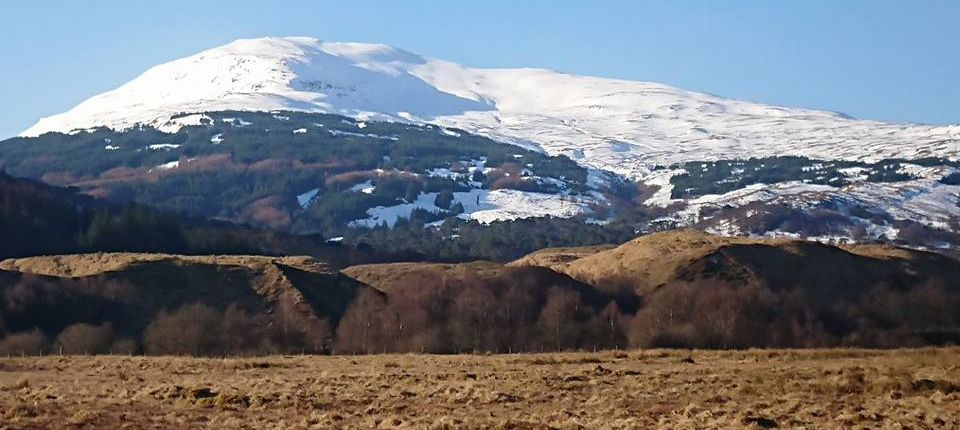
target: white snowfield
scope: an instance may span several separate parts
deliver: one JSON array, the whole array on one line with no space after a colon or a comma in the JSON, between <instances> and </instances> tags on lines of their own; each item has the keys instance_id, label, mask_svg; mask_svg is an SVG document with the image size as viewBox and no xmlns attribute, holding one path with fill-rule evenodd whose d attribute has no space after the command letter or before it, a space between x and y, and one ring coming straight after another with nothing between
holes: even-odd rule
<instances>
[{"instance_id":1,"label":"white snowfield","mask_svg":"<svg viewBox=\"0 0 960 430\"><path fill-rule=\"evenodd\" d=\"M305 111L343 114L365 120L427 122L460 129L553 154L565 154L583 164L637 178L646 178L652 165L684 161L788 155L833 159L875 160L885 158L938 156L956 158L960 152L960 126L931 126L856 120L832 112L778 107L728 99L653 83L577 76L539 69L478 69L425 57L383 45L323 42L310 38L265 38L241 40L152 68L115 90L90 98L67 112L42 119L21 135L36 136L46 132L70 132L101 126L124 130L140 123L172 132L186 125L202 124L207 118L199 113L228 110L255 111ZM171 119L182 112L196 114Z\"/></svg>"},{"instance_id":2,"label":"white snowfield","mask_svg":"<svg viewBox=\"0 0 960 430\"><path fill-rule=\"evenodd\" d=\"M542 217L568 218L592 212L591 205L599 205L604 203L601 199L503 189L495 190L472 189L466 192L455 192L453 204L461 203L465 212L457 216L462 219L472 219L484 224L500 221ZM436 214L442 211L434 204L438 193L421 193L415 201L388 207L378 206L367 211L368 218L353 221L349 224L353 227L373 228L382 225L392 228L399 219L409 219L414 210L421 209Z\"/></svg>"},{"instance_id":3,"label":"white snowfield","mask_svg":"<svg viewBox=\"0 0 960 430\"><path fill-rule=\"evenodd\" d=\"M849 207L869 207L883 212L895 220L914 221L934 229L951 230L950 222L960 218L960 186L943 184L936 179L936 175L894 183L874 183L862 181L839 187L809 184L795 181L772 184L755 184L720 195L707 195L687 200L684 208L670 217L682 225L690 225L704 220L703 215L704 210L728 207L741 207L751 203L786 204L796 208L807 209L827 200ZM725 233L733 235L740 234L736 224L737 220L727 220L727 231L713 231L719 234ZM896 238L896 233L880 232Z\"/></svg>"}]
</instances>

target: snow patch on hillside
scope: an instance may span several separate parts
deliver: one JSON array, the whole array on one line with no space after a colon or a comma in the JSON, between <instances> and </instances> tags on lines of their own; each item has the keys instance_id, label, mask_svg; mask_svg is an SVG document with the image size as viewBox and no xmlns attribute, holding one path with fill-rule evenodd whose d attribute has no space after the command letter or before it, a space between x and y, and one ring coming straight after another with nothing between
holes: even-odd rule
<instances>
[{"instance_id":1,"label":"snow patch on hillside","mask_svg":"<svg viewBox=\"0 0 960 430\"><path fill-rule=\"evenodd\" d=\"M320 191L319 187L314 189L310 190L297 196L297 201L299 206L303 209L308 208L315 198Z\"/></svg>"},{"instance_id":2,"label":"snow patch on hillside","mask_svg":"<svg viewBox=\"0 0 960 430\"><path fill-rule=\"evenodd\" d=\"M556 194L549 194L512 190L493 190L473 189L468 192L454 192L454 205L461 203L465 212L457 216L462 219L475 220L483 224L488 224L498 221L545 217L567 218L589 213L592 200ZM352 221L349 226L356 228L373 228L382 225L393 228L399 219L409 219L414 210L421 209L436 214L444 212L434 204L438 193L421 193L415 201L387 207L380 206L367 210L368 218Z\"/></svg>"}]
</instances>

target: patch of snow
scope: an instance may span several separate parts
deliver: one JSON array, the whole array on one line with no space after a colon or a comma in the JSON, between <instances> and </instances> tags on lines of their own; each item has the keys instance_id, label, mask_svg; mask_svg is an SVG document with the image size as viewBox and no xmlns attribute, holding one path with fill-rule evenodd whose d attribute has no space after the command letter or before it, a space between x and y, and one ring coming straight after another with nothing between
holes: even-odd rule
<instances>
[{"instance_id":1,"label":"patch of snow","mask_svg":"<svg viewBox=\"0 0 960 430\"><path fill-rule=\"evenodd\" d=\"M120 147L118 146L110 145L106 145L104 148L105 150L112 151L120 149Z\"/></svg>"},{"instance_id":2,"label":"patch of snow","mask_svg":"<svg viewBox=\"0 0 960 430\"><path fill-rule=\"evenodd\" d=\"M457 179L465 175L464 173L460 173L454 172L447 168L434 168L427 171L427 175L430 177L437 177L453 179Z\"/></svg>"},{"instance_id":3,"label":"patch of snow","mask_svg":"<svg viewBox=\"0 0 960 430\"><path fill-rule=\"evenodd\" d=\"M399 141L399 136L383 136L372 133L368 133L366 134L346 131L334 129L328 129L329 133L335 136L347 136L363 138L372 138L384 140Z\"/></svg>"},{"instance_id":4,"label":"patch of snow","mask_svg":"<svg viewBox=\"0 0 960 430\"><path fill-rule=\"evenodd\" d=\"M204 114L194 114L173 118L162 124L157 125L156 128L160 131L168 133L174 133L183 127L192 126L208 125L213 123L213 119Z\"/></svg>"},{"instance_id":5,"label":"patch of snow","mask_svg":"<svg viewBox=\"0 0 960 430\"><path fill-rule=\"evenodd\" d=\"M217 134L212 137L211 136L210 142L215 145L217 145L223 142L224 141L222 132L221 134Z\"/></svg>"},{"instance_id":6,"label":"patch of snow","mask_svg":"<svg viewBox=\"0 0 960 430\"><path fill-rule=\"evenodd\" d=\"M644 205L658 207L666 207L678 201L671 198L674 185L670 181L673 176L687 173L685 169L665 170L655 171L646 178L644 182L646 185L658 187L651 197L644 201Z\"/></svg>"},{"instance_id":7,"label":"patch of snow","mask_svg":"<svg viewBox=\"0 0 960 430\"><path fill-rule=\"evenodd\" d=\"M425 229L432 228L438 228L442 226L446 221L444 218L443 220L439 220L434 222L424 224L423 228Z\"/></svg>"},{"instance_id":8,"label":"patch of snow","mask_svg":"<svg viewBox=\"0 0 960 430\"><path fill-rule=\"evenodd\" d=\"M304 134L308 131L307 130L306 128L299 128L294 130L293 129L293 134Z\"/></svg>"},{"instance_id":9,"label":"patch of snow","mask_svg":"<svg viewBox=\"0 0 960 430\"><path fill-rule=\"evenodd\" d=\"M427 210L434 213L438 213L441 210L433 204L436 197L437 193L421 193L413 203L404 203L389 207L379 206L366 210L369 218L351 221L348 225L352 228L372 228L384 225L392 229L400 218L409 219L415 209L421 209Z\"/></svg>"},{"instance_id":10,"label":"patch of snow","mask_svg":"<svg viewBox=\"0 0 960 430\"><path fill-rule=\"evenodd\" d=\"M175 160L175 161L168 162L157 166L158 169L164 170L168 170L177 168L180 164L179 160Z\"/></svg>"},{"instance_id":11,"label":"patch of snow","mask_svg":"<svg viewBox=\"0 0 960 430\"><path fill-rule=\"evenodd\" d=\"M182 145L178 144L152 144L147 146L147 149L152 150L163 150L167 151L179 148Z\"/></svg>"},{"instance_id":12,"label":"patch of snow","mask_svg":"<svg viewBox=\"0 0 960 430\"><path fill-rule=\"evenodd\" d=\"M722 220L715 225L707 228L706 227L705 231L712 234L723 236L739 236L743 234L740 227L733 222L729 220Z\"/></svg>"},{"instance_id":13,"label":"patch of snow","mask_svg":"<svg viewBox=\"0 0 960 430\"><path fill-rule=\"evenodd\" d=\"M897 173L908 175L915 178L923 178L942 177L944 172L945 168L939 166L933 167L926 167L908 163L901 163L900 167L897 171Z\"/></svg>"},{"instance_id":14,"label":"patch of snow","mask_svg":"<svg viewBox=\"0 0 960 430\"><path fill-rule=\"evenodd\" d=\"M252 122L248 122L240 118L226 117L221 119L222 122L230 124L235 127L243 127L247 126L252 125Z\"/></svg>"},{"instance_id":15,"label":"patch of snow","mask_svg":"<svg viewBox=\"0 0 960 430\"><path fill-rule=\"evenodd\" d=\"M475 220L483 224L488 224L498 221L546 217L569 218L591 212L589 205L595 203L592 199L558 194L548 194L504 189L491 191L487 190L475 189L465 192L454 192L454 205L460 203L464 208L464 213L457 216L462 219ZM378 206L367 211L368 218L352 221L349 225L353 227L363 227L370 228L382 225L392 228L400 218L408 219L414 210L423 209L435 214L443 211L434 204L437 193L421 193L415 201L388 207Z\"/></svg>"},{"instance_id":16,"label":"patch of snow","mask_svg":"<svg viewBox=\"0 0 960 430\"><path fill-rule=\"evenodd\" d=\"M347 191L352 192L360 192L366 194L372 194L376 188L373 184L371 180L368 180L362 183L356 184L349 188Z\"/></svg>"},{"instance_id":17,"label":"patch of snow","mask_svg":"<svg viewBox=\"0 0 960 430\"><path fill-rule=\"evenodd\" d=\"M297 201L299 206L303 209L305 209L309 207L315 197L316 197L320 190L318 187L314 189L310 190L297 196Z\"/></svg>"},{"instance_id":18,"label":"patch of snow","mask_svg":"<svg viewBox=\"0 0 960 430\"><path fill-rule=\"evenodd\" d=\"M851 179L856 180L864 180L868 178L868 173L870 169L863 167L851 167L847 168L842 168L837 170L844 175Z\"/></svg>"}]
</instances>

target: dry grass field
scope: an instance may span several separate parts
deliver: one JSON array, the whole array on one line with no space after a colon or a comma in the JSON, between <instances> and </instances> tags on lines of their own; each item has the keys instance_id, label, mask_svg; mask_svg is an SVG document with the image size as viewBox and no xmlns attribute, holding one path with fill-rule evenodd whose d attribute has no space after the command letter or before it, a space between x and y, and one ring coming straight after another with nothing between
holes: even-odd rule
<instances>
[{"instance_id":1,"label":"dry grass field","mask_svg":"<svg viewBox=\"0 0 960 430\"><path fill-rule=\"evenodd\" d=\"M960 348L884 351L838 350L756 351L720 352L650 351L482 356L438 356L404 355L318 357L301 356L237 359L156 358L118 356L18 358L0 359L0 429L87 428L418 428L500 428L504 429L647 428L695 429L712 428L852 428L891 429L960 428Z\"/></svg>"}]
</instances>

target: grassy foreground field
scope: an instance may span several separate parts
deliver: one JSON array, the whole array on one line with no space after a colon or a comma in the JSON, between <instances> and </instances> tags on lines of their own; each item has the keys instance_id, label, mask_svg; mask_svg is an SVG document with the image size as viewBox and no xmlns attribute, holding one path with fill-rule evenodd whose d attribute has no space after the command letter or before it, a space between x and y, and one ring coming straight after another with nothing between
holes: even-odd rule
<instances>
[{"instance_id":1,"label":"grassy foreground field","mask_svg":"<svg viewBox=\"0 0 960 430\"><path fill-rule=\"evenodd\" d=\"M697 352L650 350L646 351L490 356L436 356L402 355L320 357L307 356L229 359L122 357L57 357L0 359L0 429L65 428L483 428L526 429L623 428L860 428L883 429L960 428L960 348L886 351L836 350Z\"/></svg>"}]
</instances>

